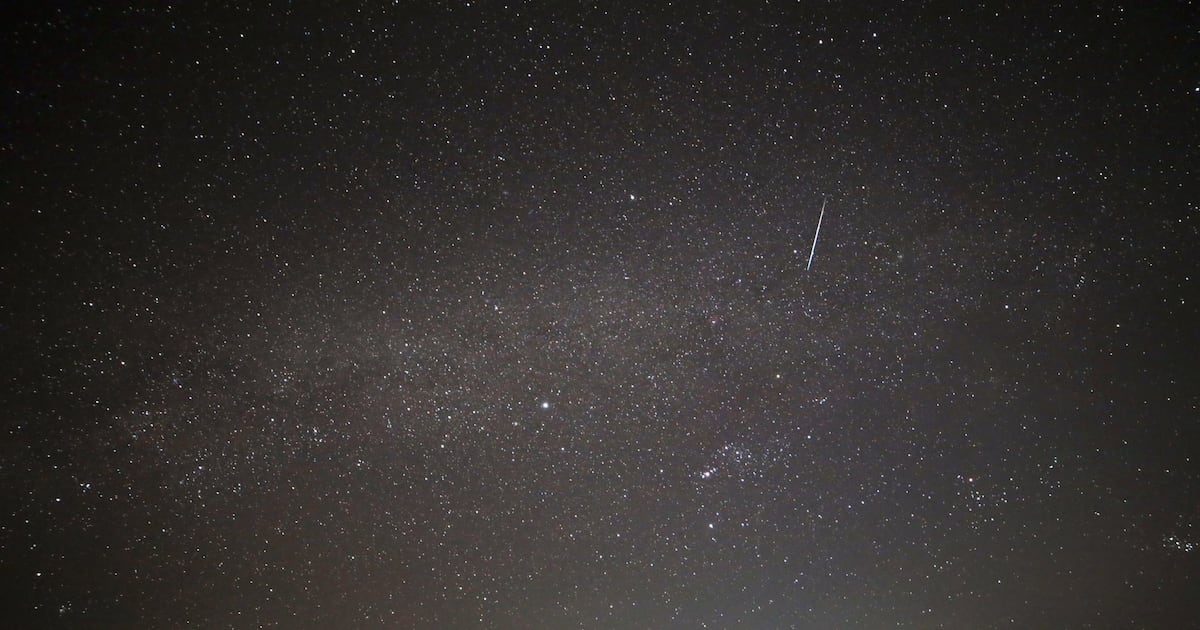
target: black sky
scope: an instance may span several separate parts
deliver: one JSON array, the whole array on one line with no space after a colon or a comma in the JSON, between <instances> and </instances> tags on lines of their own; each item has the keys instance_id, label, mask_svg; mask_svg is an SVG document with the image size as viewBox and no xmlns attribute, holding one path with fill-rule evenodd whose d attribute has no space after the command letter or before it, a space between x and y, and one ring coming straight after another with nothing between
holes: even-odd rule
<instances>
[{"instance_id":1,"label":"black sky","mask_svg":"<svg viewBox=\"0 0 1200 630\"><path fill-rule=\"evenodd\" d=\"M1200 614L1200 364L1195 260L1200 226L1200 14L1192 3L908 3L879 7L866 3L478 3L7 4L0 12L0 198L1 566L11 627L554 628L958 628L1192 627ZM811 271L805 269L821 203L828 204Z\"/></svg>"}]
</instances>

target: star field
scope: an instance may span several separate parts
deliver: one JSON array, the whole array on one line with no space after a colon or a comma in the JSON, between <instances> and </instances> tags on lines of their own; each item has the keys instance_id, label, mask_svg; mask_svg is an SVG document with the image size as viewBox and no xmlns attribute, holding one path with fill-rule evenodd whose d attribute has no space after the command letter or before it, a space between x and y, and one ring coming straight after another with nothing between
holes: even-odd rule
<instances>
[{"instance_id":1,"label":"star field","mask_svg":"<svg viewBox=\"0 0 1200 630\"><path fill-rule=\"evenodd\" d=\"M877 8L822 3L696 6L655 3L541 5L484 1L456 3L16 6L6 9L0 157L0 389L4 502L0 517L0 563L12 627L553 628L796 628L1189 627L1200 600L1200 487L1195 246L1200 236L1198 12L1184 2L1073 8L928 2ZM822 202L827 205L811 269L806 269Z\"/></svg>"}]
</instances>

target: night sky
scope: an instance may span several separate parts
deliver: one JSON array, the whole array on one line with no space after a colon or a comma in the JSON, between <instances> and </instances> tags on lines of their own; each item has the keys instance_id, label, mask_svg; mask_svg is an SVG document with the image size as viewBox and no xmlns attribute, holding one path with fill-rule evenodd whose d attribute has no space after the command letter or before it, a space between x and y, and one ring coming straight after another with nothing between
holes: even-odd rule
<instances>
[{"instance_id":1,"label":"night sky","mask_svg":"<svg viewBox=\"0 0 1200 630\"><path fill-rule=\"evenodd\" d=\"M1075 9L1036 3L730 3L499 3L135 3L7 3L0 12L0 480L0 571L6 627L655 629L730 628L1183 628L1200 620L1200 251L1200 12L1192 2L1140 2Z\"/></svg>"}]
</instances>

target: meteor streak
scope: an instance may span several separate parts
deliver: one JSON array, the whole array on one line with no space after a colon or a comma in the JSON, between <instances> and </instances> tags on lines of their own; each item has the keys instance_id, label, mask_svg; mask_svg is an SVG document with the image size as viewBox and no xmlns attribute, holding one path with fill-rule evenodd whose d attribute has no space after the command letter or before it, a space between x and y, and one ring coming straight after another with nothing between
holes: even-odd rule
<instances>
[{"instance_id":1,"label":"meteor streak","mask_svg":"<svg viewBox=\"0 0 1200 630\"><path fill-rule=\"evenodd\" d=\"M815 233L806 270L810 270L815 253L815 249L817 242L827 200L823 200L821 211Z\"/></svg>"}]
</instances>

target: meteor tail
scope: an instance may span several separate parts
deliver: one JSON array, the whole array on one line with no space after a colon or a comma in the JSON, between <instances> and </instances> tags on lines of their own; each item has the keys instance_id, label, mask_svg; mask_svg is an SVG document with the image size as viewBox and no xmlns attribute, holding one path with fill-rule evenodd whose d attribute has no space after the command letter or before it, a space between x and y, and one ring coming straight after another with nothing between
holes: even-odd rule
<instances>
[{"instance_id":1,"label":"meteor tail","mask_svg":"<svg viewBox=\"0 0 1200 630\"><path fill-rule=\"evenodd\" d=\"M823 200L822 206L811 249L806 271L811 269L813 258L815 254L815 250L825 209L827 200Z\"/></svg>"}]
</instances>

